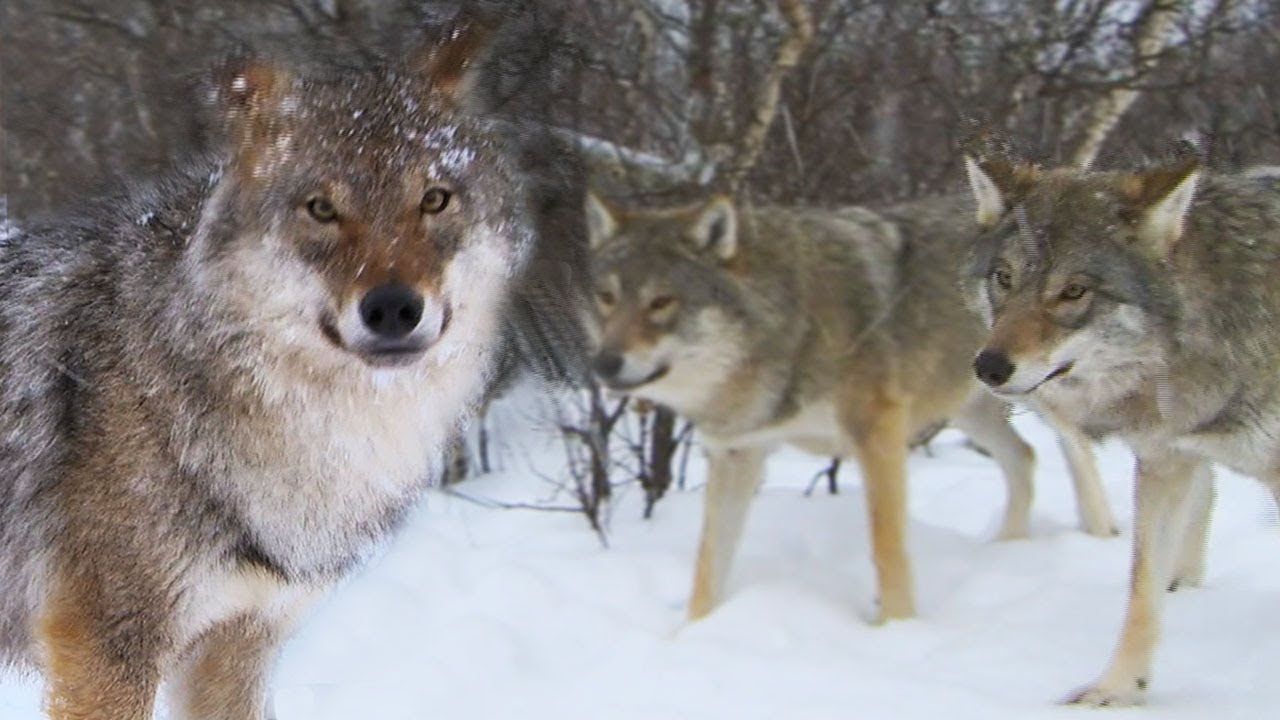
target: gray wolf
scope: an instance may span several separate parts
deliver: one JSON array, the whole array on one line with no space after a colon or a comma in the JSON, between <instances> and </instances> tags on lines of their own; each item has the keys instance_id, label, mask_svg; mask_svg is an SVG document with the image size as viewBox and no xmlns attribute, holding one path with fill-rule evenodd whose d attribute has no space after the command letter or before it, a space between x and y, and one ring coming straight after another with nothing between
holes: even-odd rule
<instances>
[{"instance_id":1,"label":"gray wolf","mask_svg":"<svg viewBox=\"0 0 1280 720\"><path fill-rule=\"evenodd\" d=\"M727 196L681 207L621 210L590 194L586 204L597 302L590 324L595 375L608 387L670 407L694 422L707 446L710 462L704 521L688 615L696 619L710 612L721 599L730 564L769 449L784 442L818 454L858 459L864 474L882 619L913 617L915 601L906 543L906 457L910 438L939 420L947 418L993 455L1007 478L1009 496L1000 535L1008 538L1026 536L1032 491L1033 450L1008 425L1006 405L981 390L968 365L981 340L982 320L963 302L959 281L967 236L952 214L965 198L934 199L876 213L858 207L835 210L765 207L737 208ZM1090 518L1098 527L1109 533L1109 518Z\"/></svg>"},{"instance_id":2,"label":"gray wolf","mask_svg":"<svg viewBox=\"0 0 1280 720\"><path fill-rule=\"evenodd\" d=\"M1133 563L1128 607L1118 645L1109 665L1096 681L1070 694L1067 702L1099 706L1140 704L1148 687L1166 588L1200 584L1204 570L1205 539L1213 497L1210 462L1218 462L1280 488L1280 378L1275 371L1280 352L1280 176L1262 171L1234 176L1207 174L1193 156L1136 172L1090 172L1068 169L1047 170L1002 159L968 157L967 164L982 232L975 246L969 284L991 325L983 348L974 360L975 373L1001 398L1044 406L1089 433L1120 435L1136 453L1136 502Z\"/></svg>"},{"instance_id":3,"label":"gray wolf","mask_svg":"<svg viewBox=\"0 0 1280 720\"><path fill-rule=\"evenodd\" d=\"M464 108L471 66L485 32L466 25L394 68L305 73L257 58L227 62L209 83L210 102L224 140L222 149L144 188L92 205L76 216L29 224L0 248L0 646L6 663L39 667L45 676L47 713L57 720L150 718L160 683L171 689L177 718L262 719L267 675L278 646L310 603L377 549L442 465L445 447L484 389L511 278L519 274L530 243L520 174L507 157L506 141Z\"/></svg>"}]
</instances>

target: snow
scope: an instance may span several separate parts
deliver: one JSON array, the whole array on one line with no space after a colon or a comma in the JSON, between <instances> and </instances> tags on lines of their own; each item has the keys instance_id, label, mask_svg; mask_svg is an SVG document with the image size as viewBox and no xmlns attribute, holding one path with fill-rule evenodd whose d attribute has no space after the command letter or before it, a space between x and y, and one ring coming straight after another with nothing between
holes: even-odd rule
<instances>
[{"instance_id":1,"label":"snow","mask_svg":"<svg viewBox=\"0 0 1280 720\"><path fill-rule=\"evenodd\" d=\"M1123 536L1102 540L1078 532L1069 480L1050 433L1029 413L1015 419L1040 456L1031 540L992 542L1003 501L1003 485L993 464L965 447L962 436L948 430L911 458L911 544L921 617L883 626L870 626L874 590L863 501L854 467L841 471L842 494L802 493L825 460L785 450L771 458L766 484L752 509L724 605L698 624L683 621L701 512L701 461L694 459L688 488L662 499L652 520L640 520L643 498L638 488L624 489L610 510L608 548L572 513L494 507L492 501L565 506L571 499L553 494L548 480L562 454L556 441L529 425L527 407L499 405L501 470L448 490L433 490L406 529L377 562L345 584L315 611L284 651L277 673L274 706L279 720L554 718L558 719L859 718L983 720L1104 717L1216 720L1273 717L1280 686L1269 677L1280 662L1280 636L1263 624L1280 600L1280 533L1271 496L1253 481L1221 472L1205 587L1172 594L1147 708L1097 711L1055 706L1055 701L1102 670L1115 640L1127 587L1131 455L1117 442L1100 446L1100 463ZM0 680L0 719L40 718L37 682L10 676Z\"/></svg>"},{"instance_id":2,"label":"snow","mask_svg":"<svg viewBox=\"0 0 1280 720\"><path fill-rule=\"evenodd\" d=\"M7 196L0 194L0 242L6 241L17 235L18 229L9 216Z\"/></svg>"}]
</instances>

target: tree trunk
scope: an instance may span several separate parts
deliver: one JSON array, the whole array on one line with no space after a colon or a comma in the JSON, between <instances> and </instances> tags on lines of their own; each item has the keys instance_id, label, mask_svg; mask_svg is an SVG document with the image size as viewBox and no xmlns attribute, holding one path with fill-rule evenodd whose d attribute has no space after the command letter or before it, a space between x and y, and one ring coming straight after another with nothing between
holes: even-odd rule
<instances>
[{"instance_id":1,"label":"tree trunk","mask_svg":"<svg viewBox=\"0 0 1280 720\"><path fill-rule=\"evenodd\" d=\"M1158 63L1160 54L1165 50L1177 21L1186 10L1186 0L1151 0L1137 20L1134 63L1131 77L1099 97L1086 113L1081 138L1071 159L1072 164L1081 168L1089 168L1093 163L1110 133L1137 99L1140 92L1133 85L1151 73Z\"/></svg>"}]
</instances>

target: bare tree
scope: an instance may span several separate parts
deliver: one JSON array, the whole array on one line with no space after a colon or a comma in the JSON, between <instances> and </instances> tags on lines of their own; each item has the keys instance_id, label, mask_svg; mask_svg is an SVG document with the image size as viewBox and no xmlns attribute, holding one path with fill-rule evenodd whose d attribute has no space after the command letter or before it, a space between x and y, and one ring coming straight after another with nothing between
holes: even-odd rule
<instances>
[{"instance_id":1,"label":"bare tree","mask_svg":"<svg viewBox=\"0 0 1280 720\"><path fill-rule=\"evenodd\" d=\"M1136 85L1148 77L1171 40L1172 33L1180 21L1185 19L1190 3L1186 0L1150 0L1141 10L1135 24L1132 60L1128 78L1098 96L1091 105L1082 124L1081 140L1071 156L1070 163L1083 168L1091 167L1107 137L1136 100L1140 92Z\"/></svg>"},{"instance_id":2,"label":"bare tree","mask_svg":"<svg viewBox=\"0 0 1280 720\"><path fill-rule=\"evenodd\" d=\"M1280 36L1280 6L1273 0L921 0L226 0L6 0L0 4L0 132L0 192L14 221L76 206L86 194L114 190L124 177L149 177L207 143L194 91L205 68L224 53L253 49L339 65L403 51L463 8L492 18L500 30L481 85L484 105L522 141L542 243L510 313L511 356L502 378L534 375L590 394L580 317L587 278L581 211L584 184L632 203L683 201L717 190L738 193L744 202L877 206L962 188L962 173L954 148L975 117L987 120L1047 163L1128 163L1162 154L1168 140L1192 129L1205 138L1209 164L1225 168L1280 162ZM614 482L641 482L648 513L680 475L674 464L689 453L688 426L662 412L620 421L598 395L566 422L584 507L599 509Z\"/></svg>"}]
</instances>

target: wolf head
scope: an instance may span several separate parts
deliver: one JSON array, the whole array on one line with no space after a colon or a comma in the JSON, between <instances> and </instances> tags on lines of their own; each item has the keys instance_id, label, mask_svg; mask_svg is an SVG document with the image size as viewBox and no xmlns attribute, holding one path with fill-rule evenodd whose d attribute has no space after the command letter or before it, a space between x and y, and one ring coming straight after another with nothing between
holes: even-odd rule
<instances>
[{"instance_id":1,"label":"wolf head","mask_svg":"<svg viewBox=\"0 0 1280 720\"><path fill-rule=\"evenodd\" d=\"M223 298L232 316L289 345L292 356L308 365L361 363L378 368L412 365L445 339L481 337L509 276L520 266L528 245L520 183L499 138L464 108L471 68L483 32L464 26L399 66L366 72L346 71L328 76L301 76L286 68L254 60L234 61L217 72L209 95L228 147L196 233L197 255L213 294Z\"/></svg>"},{"instance_id":2,"label":"wolf head","mask_svg":"<svg viewBox=\"0 0 1280 720\"><path fill-rule=\"evenodd\" d=\"M733 272L740 259L736 209L729 198L720 195L696 206L618 212L591 193L586 200L595 300L588 327L594 353L592 367L597 377L608 387L659 402L688 413L724 378L742 351L742 328L738 297L741 291Z\"/></svg>"},{"instance_id":3,"label":"wolf head","mask_svg":"<svg viewBox=\"0 0 1280 720\"><path fill-rule=\"evenodd\" d=\"M1043 171L1030 165L965 159L982 232L975 249L970 283L992 331L974 364L978 377L1000 395L1021 396L1080 386L1109 397L1126 392L1160 362L1159 327L1174 317L1177 305L1160 266L1181 239L1201 171L1193 158L1141 173L1095 172L1066 169Z\"/></svg>"}]
</instances>

